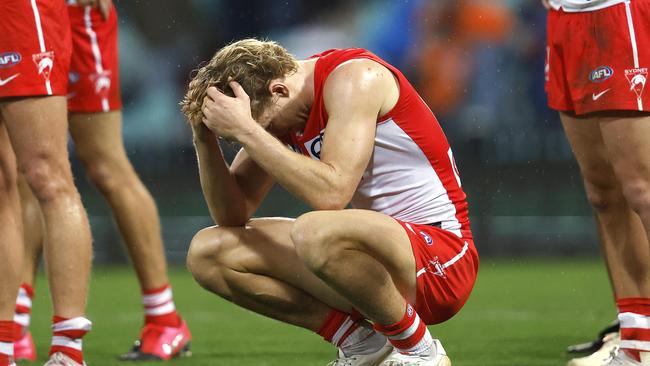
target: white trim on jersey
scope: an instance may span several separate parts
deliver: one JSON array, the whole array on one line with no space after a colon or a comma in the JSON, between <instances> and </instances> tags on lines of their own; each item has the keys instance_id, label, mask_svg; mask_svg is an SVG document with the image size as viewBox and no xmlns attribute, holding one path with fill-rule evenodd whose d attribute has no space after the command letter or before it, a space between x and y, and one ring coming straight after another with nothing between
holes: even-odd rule
<instances>
[{"instance_id":1,"label":"white trim on jersey","mask_svg":"<svg viewBox=\"0 0 650 366\"><path fill-rule=\"evenodd\" d=\"M550 4L553 9L557 10L561 9L567 12L585 12L594 11L602 9L626 2L628 2L631 0L550 0Z\"/></svg>"},{"instance_id":2,"label":"white trim on jersey","mask_svg":"<svg viewBox=\"0 0 650 366\"><path fill-rule=\"evenodd\" d=\"M102 64L102 60L96 33L93 29L92 24L92 20L91 15L92 7L87 5L84 9L84 16L85 30L89 38L93 55L95 62L95 66L98 77L102 75L104 71ZM103 111L108 113L109 109L109 105L107 97L103 97L101 102Z\"/></svg>"},{"instance_id":3,"label":"white trim on jersey","mask_svg":"<svg viewBox=\"0 0 650 366\"><path fill-rule=\"evenodd\" d=\"M632 52L633 54L634 68L637 69L640 67L639 61L638 50L634 25L629 1L625 3L626 13L631 44ZM643 104L641 96L637 96L638 110L643 112Z\"/></svg>"},{"instance_id":4,"label":"white trim on jersey","mask_svg":"<svg viewBox=\"0 0 650 366\"><path fill-rule=\"evenodd\" d=\"M36 0L31 0L31 5L34 15L37 32L39 43L40 52L42 53L46 52L45 44L40 15L36 2ZM52 95L52 91L51 84L49 78L45 78L45 84L48 95Z\"/></svg>"}]
</instances>

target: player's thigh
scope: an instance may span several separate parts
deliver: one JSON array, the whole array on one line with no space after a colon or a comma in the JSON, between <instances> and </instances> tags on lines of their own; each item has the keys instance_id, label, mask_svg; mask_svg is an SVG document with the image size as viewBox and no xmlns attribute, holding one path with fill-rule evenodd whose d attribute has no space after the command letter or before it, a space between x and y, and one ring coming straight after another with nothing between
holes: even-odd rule
<instances>
[{"instance_id":1,"label":"player's thigh","mask_svg":"<svg viewBox=\"0 0 650 366\"><path fill-rule=\"evenodd\" d=\"M600 125L605 143L616 174L622 185L627 198L646 200L650 199L650 113L626 112L612 112L600 118Z\"/></svg>"},{"instance_id":2,"label":"player's thigh","mask_svg":"<svg viewBox=\"0 0 650 366\"><path fill-rule=\"evenodd\" d=\"M308 270L298 256L290 236L295 220L283 218L262 218L249 221L245 227L211 227L201 230L193 239L188 262L190 269L194 266L192 262L197 260L202 261L207 259L209 266L225 267L240 272L262 275L278 279L306 292L330 306L343 310L350 310L350 304Z\"/></svg>"},{"instance_id":3,"label":"player's thigh","mask_svg":"<svg viewBox=\"0 0 650 366\"><path fill-rule=\"evenodd\" d=\"M20 169L28 175L34 168L39 169L45 167L48 175L70 175L70 167L67 152L67 114L65 97L59 96L24 98L6 101L0 104L3 119L7 129Z\"/></svg>"},{"instance_id":4,"label":"player's thigh","mask_svg":"<svg viewBox=\"0 0 650 366\"><path fill-rule=\"evenodd\" d=\"M612 167L608 154L608 150L604 142L599 122L599 117L578 117L565 113L561 112L560 115L563 127L579 166L584 180L587 192L592 202L599 201L604 198L595 196L608 191L620 191L620 186Z\"/></svg>"},{"instance_id":5,"label":"player's thigh","mask_svg":"<svg viewBox=\"0 0 650 366\"><path fill-rule=\"evenodd\" d=\"M12 185L16 184L16 167L15 156L5 127L1 117L0 119L0 189L6 192L11 189Z\"/></svg>"},{"instance_id":6,"label":"player's thigh","mask_svg":"<svg viewBox=\"0 0 650 366\"><path fill-rule=\"evenodd\" d=\"M118 111L86 113L70 113L69 118L69 129L74 142L76 151L79 157L87 167L99 164L110 164L112 169L119 169L119 165L128 164L128 159L124 147L122 135L122 126L121 111L117 110Z\"/></svg>"},{"instance_id":7,"label":"player's thigh","mask_svg":"<svg viewBox=\"0 0 650 366\"><path fill-rule=\"evenodd\" d=\"M416 281L415 274L415 261L410 240L404 229L396 220L389 216L375 211L356 209L347 209L332 211L315 211L305 214L298 218L292 234L295 241L304 241L316 247L315 250L324 250L335 249L337 245L351 246L351 248L365 252L379 261L389 272L397 288L403 293L414 298Z\"/></svg>"}]
</instances>

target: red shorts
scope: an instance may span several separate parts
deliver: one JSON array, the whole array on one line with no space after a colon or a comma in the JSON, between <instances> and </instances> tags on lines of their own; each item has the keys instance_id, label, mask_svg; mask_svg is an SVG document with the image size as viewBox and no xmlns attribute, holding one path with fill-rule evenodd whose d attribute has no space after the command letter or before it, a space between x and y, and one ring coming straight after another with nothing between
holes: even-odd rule
<instances>
[{"instance_id":1,"label":"red shorts","mask_svg":"<svg viewBox=\"0 0 650 366\"><path fill-rule=\"evenodd\" d=\"M71 47L70 32L67 9L63 0L0 0L0 97L12 97L50 95L66 95L68 75Z\"/></svg>"},{"instance_id":2,"label":"red shorts","mask_svg":"<svg viewBox=\"0 0 650 366\"><path fill-rule=\"evenodd\" d=\"M410 240L416 263L416 300L415 309L423 321L427 324L437 324L446 321L458 312L468 299L476 280L479 263L478 255L471 236L461 238L450 232L433 226L408 223L397 220L404 228Z\"/></svg>"},{"instance_id":3,"label":"red shorts","mask_svg":"<svg viewBox=\"0 0 650 366\"><path fill-rule=\"evenodd\" d=\"M68 9L72 33L73 50L70 68L68 96L68 109L72 112L103 112L120 109L122 105L120 94L118 58L118 46L117 13L114 6L111 10L108 19L104 20L99 10L93 7L70 5Z\"/></svg>"},{"instance_id":4,"label":"red shorts","mask_svg":"<svg viewBox=\"0 0 650 366\"><path fill-rule=\"evenodd\" d=\"M609 110L635 110L646 111L650 110L650 91L644 90L650 65L650 0L634 0L629 3L623 3L596 11L573 13L551 10L548 14L547 41L546 87L549 107L562 111L572 111L579 115L593 112Z\"/></svg>"}]
</instances>

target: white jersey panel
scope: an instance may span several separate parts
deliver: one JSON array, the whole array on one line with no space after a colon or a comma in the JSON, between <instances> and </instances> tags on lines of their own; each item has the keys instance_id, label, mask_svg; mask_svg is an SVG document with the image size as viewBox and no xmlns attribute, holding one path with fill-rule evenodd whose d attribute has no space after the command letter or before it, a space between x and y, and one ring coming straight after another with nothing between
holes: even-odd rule
<instances>
[{"instance_id":1,"label":"white jersey panel","mask_svg":"<svg viewBox=\"0 0 650 366\"><path fill-rule=\"evenodd\" d=\"M460 230L461 226L456 217L456 210L436 172L422 150L391 118L390 119L377 125L374 150L370 160L351 202L353 207L377 211L403 221L419 224L441 223L443 229L451 231L460 237Z\"/></svg>"},{"instance_id":2,"label":"white jersey panel","mask_svg":"<svg viewBox=\"0 0 650 366\"><path fill-rule=\"evenodd\" d=\"M599 10L605 8L621 3L628 2L632 0L549 0L551 5L553 9L557 10L562 9L567 12L582 12Z\"/></svg>"}]
</instances>

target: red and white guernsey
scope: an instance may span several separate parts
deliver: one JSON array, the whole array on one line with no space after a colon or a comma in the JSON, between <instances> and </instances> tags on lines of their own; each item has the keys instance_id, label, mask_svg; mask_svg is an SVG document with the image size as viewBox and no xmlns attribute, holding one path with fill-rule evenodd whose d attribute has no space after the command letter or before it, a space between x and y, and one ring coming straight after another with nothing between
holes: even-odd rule
<instances>
[{"instance_id":1,"label":"red and white guernsey","mask_svg":"<svg viewBox=\"0 0 650 366\"><path fill-rule=\"evenodd\" d=\"M630 0L549 0L550 4L553 9L557 10L561 9L567 12L576 12L593 11L598 10L612 6L617 4L626 2L630 2Z\"/></svg>"},{"instance_id":2,"label":"red and white guernsey","mask_svg":"<svg viewBox=\"0 0 650 366\"><path fill-rule=\"evenodd\" d=\"M319 160L322 141L327 138L326 130L328 118L323 99L323 89L325 81L331 72L344 62L353 59L370 59L389 69L399 81L400 96L394 108L378 120L373 154L351 201L353 207L380 212L403 221L418 224L439 224L442 229L452 232L459 237L471 236L466 198L449 144L436 118L406 78L399 70L365 49L354 48L330 50L314 56L317 60L314 73L314 100L307 123L302 133L293 133L289 136L293 150Z\"/></svg>"}]
</instances>

